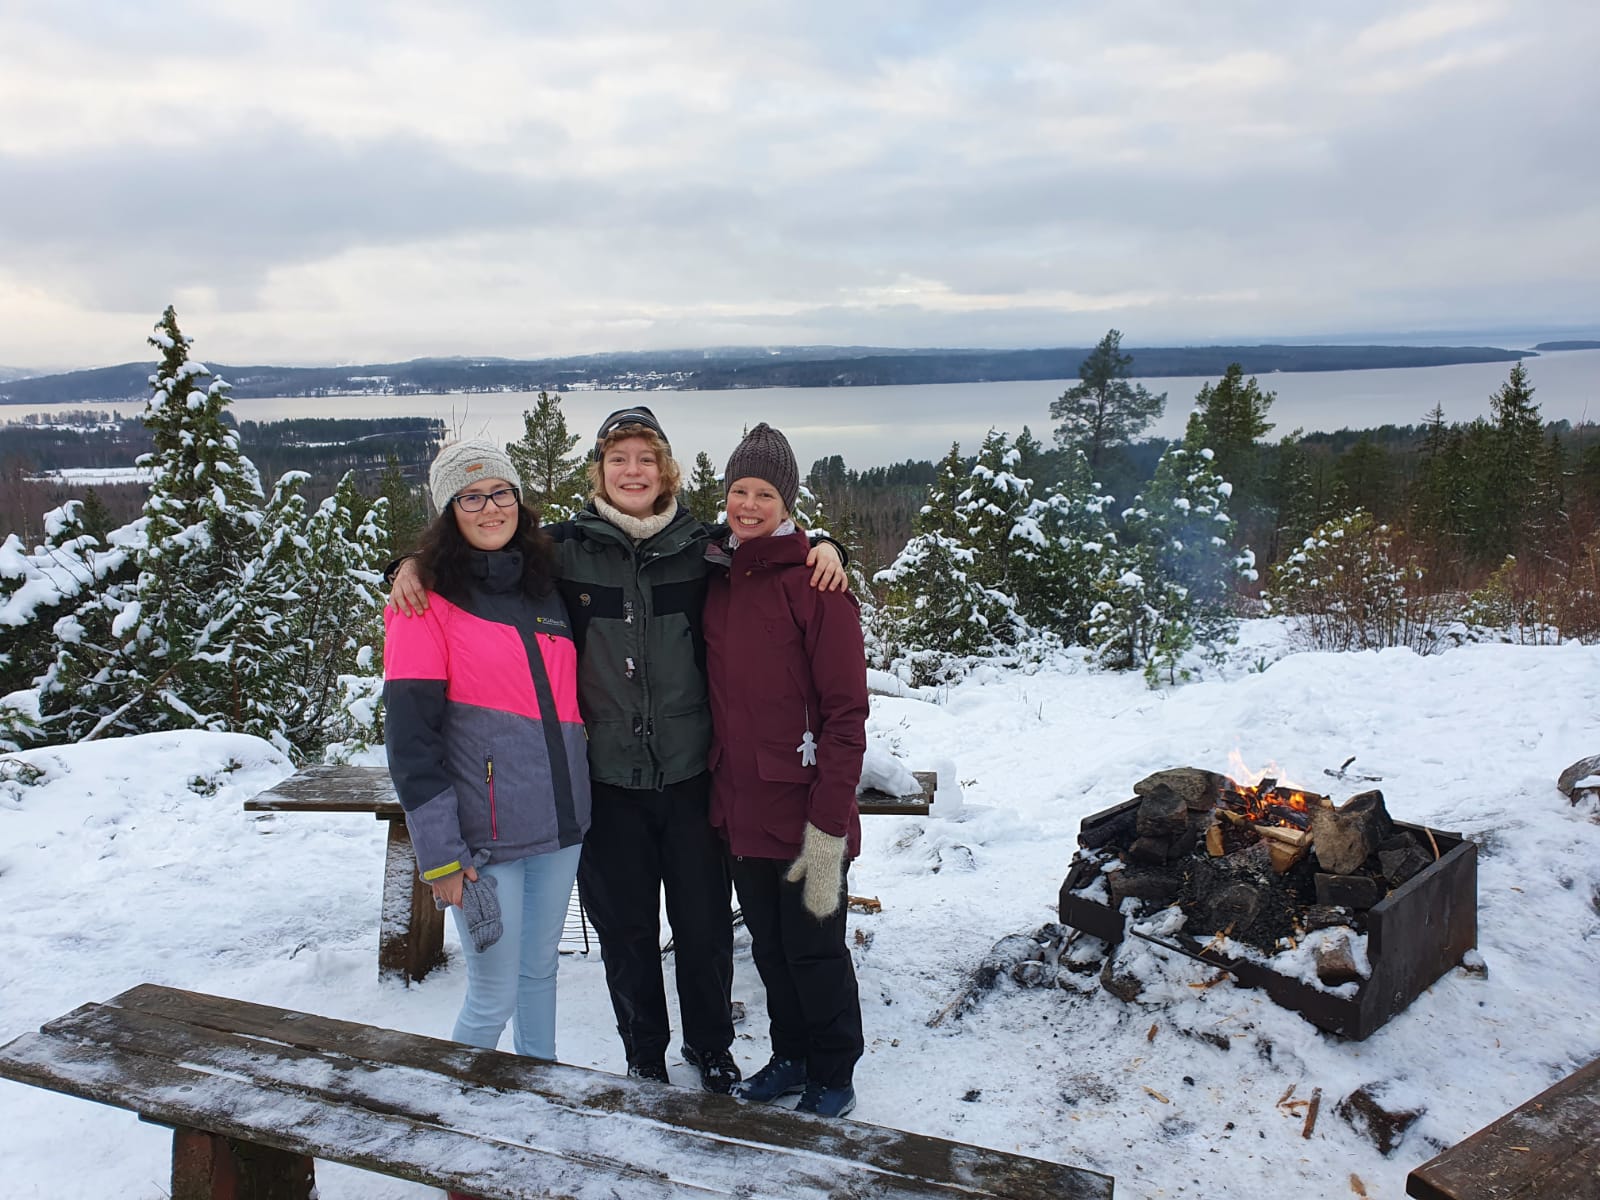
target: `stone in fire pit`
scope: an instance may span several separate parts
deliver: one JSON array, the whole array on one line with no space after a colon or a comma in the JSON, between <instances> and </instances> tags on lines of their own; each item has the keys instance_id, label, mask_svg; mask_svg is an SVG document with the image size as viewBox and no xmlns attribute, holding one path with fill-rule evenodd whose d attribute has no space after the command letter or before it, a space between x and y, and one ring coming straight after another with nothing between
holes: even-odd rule
<instances>
[{"instance_id":1,"label":"stone in fire pit","mask_svg":"<svg viewBox=\"0 0 1600 1200\"><path fill-rule=\"evenodd\" d=\"M1458 836L1393 821L1379 791L1364 792L1344 804L1265 781L1251 788L1210 771L1176 767L1135 784L1135 799L1083 821L1079 848L1061 892L1060 919L1115 945L1126 933L1125 917L1140 920L1172 905L1182 913L1181 931L1144 940L1228 970L1244 985L1264 987L1277 1001L1327 1030L1364 1039L1476 945L1476 848ZM1273 969L1272 959L1310 936L1319 948L1309 980Z\"/></svg>"}]
</instances>

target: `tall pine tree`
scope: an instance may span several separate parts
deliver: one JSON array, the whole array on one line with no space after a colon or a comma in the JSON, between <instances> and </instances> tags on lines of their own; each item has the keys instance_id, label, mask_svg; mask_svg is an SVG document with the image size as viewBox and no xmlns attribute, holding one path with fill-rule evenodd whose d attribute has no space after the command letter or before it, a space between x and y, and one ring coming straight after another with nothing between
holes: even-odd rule
<instances>
[{"instance_id":1,"label":"tall pine tree","mask_svg":"<svg viewBox=\"0 0 1600 1200\"><path fill-rule=\"evenodd\" d=\"M533 411L524 411L524 436L506 446L508 456L521 477L524 501L540 513L542 521L553 523L570 517L585 504L588 480L584 455L572 453L580 440L579 435L570 433L557 396L540 391Z\"/></svg>"}]
</instances>

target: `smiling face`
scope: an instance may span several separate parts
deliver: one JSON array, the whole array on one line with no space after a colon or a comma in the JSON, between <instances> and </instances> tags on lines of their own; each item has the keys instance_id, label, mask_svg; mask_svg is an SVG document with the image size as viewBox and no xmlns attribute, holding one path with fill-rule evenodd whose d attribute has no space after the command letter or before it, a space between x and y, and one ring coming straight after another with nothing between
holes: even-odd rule
<instances>
[{"instance_id":1,"label":"smiling face","mask_svg":"<svg viewBox=\"0 0 1600 1200\"><path fill-rule=\"evenodd\" d=\"M617 508L631 517L648 518L654 514L657 501L663 491L662 469L657 452L644 437L627 437L615 440L606 448L601 465L604 495Z\"/></svg>"},{"instance_id":2,"label":"smiling face","mask_svg":"<svg viewBox=\"0 0 1600 1200\"><path fill-rule=\"evenodd\" d=\"M519 508L512 491L513 502L503 508L493 499L487 500L482 509L476 512L468 512L452 498L451 508L459 530L469 545L478 550L493 551L501 549L510 541L518 526ZM494 493L511 491L513 485L504 479L487 479L477 481L458 492L457 497L474 495L489 496Z\"/></svg>"},{"instance_id":3,"label":"smiling face","mask_svg":"<svg viewBox=\"0 0 1600 1200\"><path fill-rule=\"evenodd\" d=\"M771 535L789 515L775 485L756 477L744 477L731 484L728 489L726 505L729 525L741 541Z\"/></svg>"}]
</instances>

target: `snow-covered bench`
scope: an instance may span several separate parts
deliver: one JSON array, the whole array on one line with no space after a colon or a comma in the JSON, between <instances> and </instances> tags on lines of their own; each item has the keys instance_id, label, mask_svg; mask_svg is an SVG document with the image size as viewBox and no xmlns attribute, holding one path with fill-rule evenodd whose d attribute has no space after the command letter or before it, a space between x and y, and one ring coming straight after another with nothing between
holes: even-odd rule
<instances>
[{"instance_id":1,"label":"snow-covered bench","mask_svg":"<svg viewBox=\"0 0 1600 1200\"><path fill-rule=\"evenodd\" d=\"M135 1111L145 1120L173 1127L173 1200L310 1200L316 1158L497 1200L536 1196L682 1200L720 1195L785 1198L869 1196L883 1200L971 1200L994 1197L1100 1200L1113 1196L1110 1177L1057 1164L850 1121L831 1121L780 1109L313 1015L145 984L102 1004L88 1004L0 1048L0 1076Z\"/></svg>"},{"instance_id":2,"label":"snow-covered bench","mask_svg":"<svg viewBox=\"0 0 1600 1200\"><path fill-rule=\"evenodd\" d=\"M443 959L444 916L434 905L430 888L420 882L409 834L388 772L384 768L321 764L308 766L243 804L246 811L257 813L296 812L349 812L373 814L388 827L380 923L379 976L418 982ZM922 793L896 797L870 789L859 794L858 805L863 815L927 815L938 782L934 772L915 772Z\"/></svg>"},{"instance_id":3,"label":"snow-covered bench","mask_svg":"<svg viewBox=\"0 0 1600 1200\"><path fill-rule=\"evenodd\" d=\"M1600 1059L1596 1059L1524 1104L1409 1173L1406 1194L1420 1200L1497 1200L1514 1197L1600 1200Z\"/></svg>"}]
</instances>

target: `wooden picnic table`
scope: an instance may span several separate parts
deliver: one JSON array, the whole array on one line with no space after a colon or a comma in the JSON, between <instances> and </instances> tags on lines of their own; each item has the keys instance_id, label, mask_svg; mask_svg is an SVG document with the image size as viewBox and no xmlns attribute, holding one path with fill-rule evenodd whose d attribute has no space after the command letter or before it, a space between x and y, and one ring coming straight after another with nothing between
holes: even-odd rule
<instances>
[{"instance_id":1,"label":"wooden picnic table","mask_svg":"<svg viewBox=\"0 0 1600 1200\"><path fill-rule=\"evenodd\" d=\"M435 907L431 889L420 880L416 859L402 809L386 768L317 763L301 770L244 802L244 810L253 813L326 812L370 813L386 825L386 848L380 918L379 977L418 982L443 961L444 912ZM937 782L935 772L915 772L923 793L900 798L869 790L857 797L862 815L927 815Z\"/></svg>"}]
</instances>

